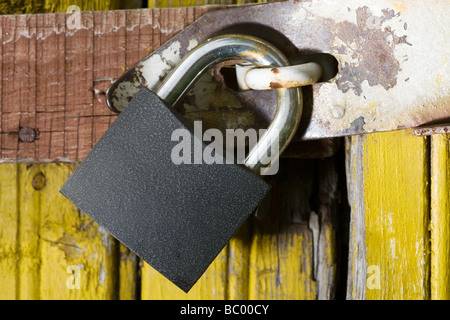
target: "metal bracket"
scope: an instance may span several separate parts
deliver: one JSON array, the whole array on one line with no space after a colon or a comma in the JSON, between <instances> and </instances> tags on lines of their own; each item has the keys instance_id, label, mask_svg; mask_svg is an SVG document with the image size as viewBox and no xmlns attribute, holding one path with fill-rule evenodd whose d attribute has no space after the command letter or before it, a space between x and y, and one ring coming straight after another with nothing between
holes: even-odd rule
<instances>
[{"instance_id":1,"label":"metal bracket","mask_svg":"<svg viewBox=\"0 0 450 320\"><path fill-rule=\"evenodd\" d=\"M391 0L382 0L371 2L360 0L335 1L331 0L305 0L236 7L207 13L129 70L110 87L106 95L108 106L115 111L122 111L141 86L153 90L180 59L198 44L213 36L228 33L243 33L261 38L273 44L287 56L291 64L314 62L321 64L325 74L322 82L303 88L304 102L304 112L297 135L303 140L309 140L416 127L430 123L443 123L450 118L450 66L448 62L449 51L450 7L447 0L436 0L431 7L427 1L417 0L402 2ZM269 91L255 91L240 92L215 80L213 72L200 79L198 87L177 108L190 120L211 119L215 125L242 127L264 127L272 120L276 103L276 95ZM220 104L204 99L206 89ZM232 111L239 116L216 116L225 110Z\"/></svg>"}]
</instances>

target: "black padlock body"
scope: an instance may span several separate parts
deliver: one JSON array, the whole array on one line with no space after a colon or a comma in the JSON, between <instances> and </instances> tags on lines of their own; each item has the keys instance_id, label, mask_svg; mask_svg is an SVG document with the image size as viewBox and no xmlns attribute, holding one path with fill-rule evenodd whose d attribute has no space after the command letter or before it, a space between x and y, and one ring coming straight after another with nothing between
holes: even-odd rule
<instances>
[{"instance_id":1,"label":"black padlock body","mask_svg":"<svg viewBox=\"0 0 450 320\"><path fill-rule=\"evenodd\" d=\"M244 165L228 164L174 164L171 160L171 150L177 142L171 141L172 132L176 129L189 128L190 124L182 116L171 110L152 92L143 88L136 95L61 189L62 193L78 207L105 228L116 238L162 274L186 292L192 287L237 230L269 191L271 186ZM191 139L196 138L190 129Z\"/></svg>"}]
</instances>

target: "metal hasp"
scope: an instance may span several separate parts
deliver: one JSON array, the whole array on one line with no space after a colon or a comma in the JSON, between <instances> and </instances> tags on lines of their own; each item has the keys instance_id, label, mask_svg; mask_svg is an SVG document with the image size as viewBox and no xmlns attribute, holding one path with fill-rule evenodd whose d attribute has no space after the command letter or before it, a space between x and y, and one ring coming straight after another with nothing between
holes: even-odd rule
<instances>
[{"instance_id":1,"label":"metal hasp","mask_svg":"<svg viewBox=\"0 0 450 320\"><path fill-rule=\"evenodd\" d=\"M197 44L213 36L231 32L244 33L260 37L282 50L292 64L308 62L323 54L331 55L337 61L338 71L335 77L304 89L304 111L299 130L303 140L307 140L416 127L432 123L445 124L450 118L449 52L450 6L447 0L434 1L432 5L427 1L421 0L402 1L382 0L369 2L361 0L336 1L332 0L305 0L236 7L207 13L128 71L112 85L107 94L107 102L112 109L123 110L140 86L154 89L178 61ZM268 109L271 105L264 105L263 96L255 96L257 106Z\"/></svg>"},{"instance_id":2,"label":"metal hasp","mask_svg":"<svg viewBox=\"0 0 450 320\"><path fill-rule=\"evenodd\" d=\"M219 152L221 161L207 164L196 159L199 150L203 156L207 146L202 140L202 132L196 134L192 124L171 108L207 68L213 64L238 57L258 65L275 65L281 67L287 65L287 59L273 46L253 37L234 35L228 35L214 38L200 45L183 58L154 93L145 88L140 89L128 106L117 118L105 134L61 189L64 195L137 255L186 292L192 287L250 214L254 211L270 190L270 185L260 177L270 165L262 163L261 155L266 155L274 132L279 135L279 150L283 150L296 131L301 115L301 96L298 88L279 89L277 111L273 122L250 151L243 165L234 163L227 165L229 159L219 150L214 150L216 157ZM175 163L171 155L179 141L173 141L173 133L184 129L183 142L188 139L189 151L183 150L195 161L188 163ZM273 154L272 161L277 161Z\"/></svg>"}]
</instances>

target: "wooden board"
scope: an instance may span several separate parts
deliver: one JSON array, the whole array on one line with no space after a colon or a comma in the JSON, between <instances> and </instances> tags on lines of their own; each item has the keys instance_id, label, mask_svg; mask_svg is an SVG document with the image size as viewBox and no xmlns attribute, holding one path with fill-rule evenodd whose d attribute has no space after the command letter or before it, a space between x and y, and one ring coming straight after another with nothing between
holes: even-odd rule
<instances>
[{"instance_id":1,"label":"wooden board","mask_svg":"<svg viewBox=\"0 0 450 320\"><path fill-rule=\"evenodd\" d=\"M352 210L350 232L350 249L348 275L347 298L352 299L428 299L430 295L429 280L430 276L429 209L430 204L429 191L429 153L427 138L417 137L407 130L398 132L373 134L349 138L347 146L347 180L349 191L349 200Z\"/></svg>"},{"instance_id":2,"label":"wooden board","mask_svg":"<svg viewBox=\"0 0 450 320\"><path fill-rule=\"evenodd\" d=\"M431 137L431 219L430 224L431 236L431 254L431 277L430 281L431 289L431 298L439 300L450 300L450 134L446 135L437 135Z\"/></svg>"},{"instance_id":3,"label":"wooden board","mask_svg":"<svg viewBox=\"0 0 450 320\"><path fill-rule=\"evenodd\" d=\"M69 21L71 14L49 14L0 16L0 60L2 67L0 71L1 80L0 87L0 160L5 161L27 160L40 161L78 161L83 159L115 119L116 114L110 112L105 103L104 94L107 87L127 69L136 63L208 10L207 6L186 8L95 12L82 12L77 27ZM37 139L31 142L21 142L19 138L19 130L23 127L33 128L38 134Z\"/></svg>"}]
</instances>

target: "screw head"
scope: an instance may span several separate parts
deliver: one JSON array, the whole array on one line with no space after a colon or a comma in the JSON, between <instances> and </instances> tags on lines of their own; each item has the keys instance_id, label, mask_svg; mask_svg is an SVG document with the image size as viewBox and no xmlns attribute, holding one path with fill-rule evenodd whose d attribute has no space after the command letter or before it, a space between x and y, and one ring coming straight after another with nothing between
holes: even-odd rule
<instances>
[{"instance_id":1,"label":"screw head","mask_svg":"<svg viewBox=\"0 0 450 320\"><path fill-rule=\"evenodd\" d=\"M39 172L33 177L32 181L32 185L35 190L40 190L45 187L46 183L46 179L45 175L41 172Z\"/></svg>"},{"instance_id":2,"label":"screw head","mask_svg":"<svg viewBox=\"0 0 450 320\"><path fill-rule=\"evenodd\" d=\"M19 131L19 140L22 142L33 142L36 140L37 136L37 130L33 128L27 127L21 127Z\"/></svg>"}]
</instances>

